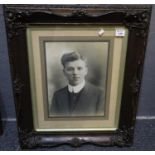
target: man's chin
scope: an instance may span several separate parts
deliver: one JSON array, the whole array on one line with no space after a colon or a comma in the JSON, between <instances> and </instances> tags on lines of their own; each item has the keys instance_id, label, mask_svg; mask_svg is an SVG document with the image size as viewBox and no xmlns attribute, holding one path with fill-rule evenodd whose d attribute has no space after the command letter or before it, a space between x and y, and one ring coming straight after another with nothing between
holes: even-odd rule
<instances>
[{"instance_id":1,"label":"man's chin","mask_svg":"<svg viewBox=\"0 0 155 155\"><path fill-rule=\"evenodd\" d=\"M70 84L73 86L76 86L80 84L82 82L78 81Z\"/></svg>"}]
</instances>

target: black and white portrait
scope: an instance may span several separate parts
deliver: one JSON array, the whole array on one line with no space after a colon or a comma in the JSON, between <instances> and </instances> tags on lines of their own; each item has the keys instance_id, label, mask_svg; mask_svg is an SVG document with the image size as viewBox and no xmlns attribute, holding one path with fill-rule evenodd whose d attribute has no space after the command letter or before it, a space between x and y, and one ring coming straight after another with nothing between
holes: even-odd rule
<instances>
[{"instance_id":1,"label":"black and white portrait","mask_svg":"<svg viewBox=\"0 0 155 155\"><path fill-rule=\"evenodd\" d=\"M76 41L72 42L73 41L64 42L62 41L56 42L49 41L45 43L46 70L47 81L48 97L48 107L49 117L54 117L87 116L104 116L105 110L105 102L106 84L108 57L108 51L109 43L105 41L84 41L80 42Z\"/></svg>"}]
</instances>

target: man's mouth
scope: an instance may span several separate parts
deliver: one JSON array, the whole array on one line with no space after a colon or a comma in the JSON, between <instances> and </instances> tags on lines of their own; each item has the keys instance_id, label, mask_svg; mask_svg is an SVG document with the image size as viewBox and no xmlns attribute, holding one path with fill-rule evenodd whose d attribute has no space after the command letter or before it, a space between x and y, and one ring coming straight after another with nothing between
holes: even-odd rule
<instances>
[{"instance_id":1,"label":"man's mouth","mask_svg":"<svg viewBox=\"0 0 155 155\"><path fill-rule=\"evenodd\" d=\"M79 79L81 77L73 77L73 79Z\"/></svg>"}]
</instances>

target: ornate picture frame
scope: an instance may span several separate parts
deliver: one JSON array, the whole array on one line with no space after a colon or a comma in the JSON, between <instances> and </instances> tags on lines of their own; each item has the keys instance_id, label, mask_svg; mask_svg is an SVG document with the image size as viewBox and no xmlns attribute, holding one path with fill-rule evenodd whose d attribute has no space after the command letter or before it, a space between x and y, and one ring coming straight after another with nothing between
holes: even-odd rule
<instances>
[{"instance_id":1,"label":"ornate picture frame","mask_svg":"<svg viewBox=\"0 0 155 155\"><path fill-rule=\"evenodd\" d=\"M3 130L2 125L1 114L0 117L0 135L4 134L3 133Z\"/></svg>"},{"instance_id":2,"label":"ornate picture frame","mask_svg":"<svg viewBox=\"0 0 155 155\"><path fill-rule=\"evenodd\" d=\"M22 148L45 147L56 146L62 144L69 144L73 146L79 146L83 144L88 143L104 146L130 146L133 141L134 128L138 103L138 98L140 89L143 65L147 40L151 11L151 5L4 5L4 12L7 32L10 62L12 69L12 79L13 83L17 118L20 143ZM48 67L50 64L47 58L50 57L59 61L63 56L59 57L58 51L55 57L53 50L60 51L71 48L72 46L83 54L91 55L81 50L85 47L85 51L104 51L108 54L107 59L105 59L106 55L103 57L105 62L107 61L108 67L105 67L106 79L101 78L101 81L107 81L104 87L106 96L104 102L106 106L105 115L101 116L95 115L80 116L74 115L74 117L66 116L62 116L59 112L58 118L47 116L49 110L41 110L48 107L46 103L50 103L51 98L47 95L50 92L48 80ZM93 82L97 85L102 86L97 83L101 76L94 76ZM54 87L53 92L59 86L54 83L60 83L56 77L53 83ZM116 93L116 99L111 100L110 95L115 98L113 92L109 90L114 90ZM52 69L51 77L54 77L54 69ZM85 100L86 104L92 101ZM64 73L67 74L64 65ZM88 75L88 80L91 81L91 79ZM98 46L98 50L94 49ZM118 75L116 78L114 73ZM117 87L115 83L119 83ZM91 75L94 75L93 70ZM95 77L97 82L94 82ZM97 71L99 67L94 70ZM63 80L59 78L61 82ZM110 118L115 118L114 120Z\"/></svg>"}]
</instances>

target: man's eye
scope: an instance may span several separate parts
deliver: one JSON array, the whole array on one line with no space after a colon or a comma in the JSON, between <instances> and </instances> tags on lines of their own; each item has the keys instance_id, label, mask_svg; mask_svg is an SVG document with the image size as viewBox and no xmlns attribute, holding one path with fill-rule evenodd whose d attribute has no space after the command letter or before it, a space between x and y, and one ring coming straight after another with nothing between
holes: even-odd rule
<instances>
[{"instance_id":1,"label":"man's eye","mask_svg":"<svg viewBox=\"0 0 155 155\"><path fill-rule=\"evenodd\" d=\"M72 71L74 69L72 68L67 68L68 71Z\"/></svg>"},{"instance_id":2,"label":"man's eye","mask_svg":"<svg viewBox=\"0 0 155 155\"><path fill-rule=\"evenodd\" d=\"M78 67L78 70L82 70L82 67Z\"/></svg>"}]
</instances>

